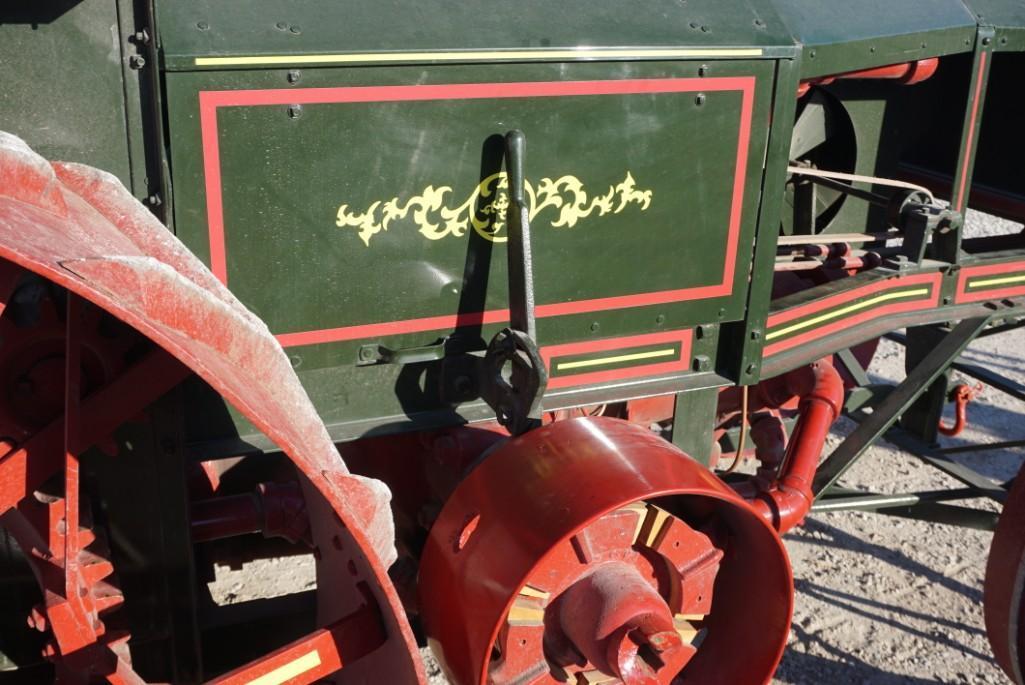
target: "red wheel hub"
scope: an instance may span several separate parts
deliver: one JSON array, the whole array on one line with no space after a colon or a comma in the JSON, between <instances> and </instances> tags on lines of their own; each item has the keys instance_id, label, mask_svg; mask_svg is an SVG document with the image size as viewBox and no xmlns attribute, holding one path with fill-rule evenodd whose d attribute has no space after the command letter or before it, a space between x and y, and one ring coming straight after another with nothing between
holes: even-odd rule
<instances>
[{"instance_id":1,"label":"red wheel hub","mask_svg":"<svg viewBox=\"0 0 1025 685\"><path fill-rule=\"evenodd\" d=\"M788 633L792 599L792 583L788 561L777 536L712 474L665 441L626 421L603 418L580 418L549 425L512 440L491 454L458 486L433 527L420 566L420 606L425 630L450 679L458 685L520 683L622 683L650 685L686 682L727 682L738 685L766 682L774 670ZM736 644L745 644L745 660L731 658Z\"/></svg>"}]
</instances>

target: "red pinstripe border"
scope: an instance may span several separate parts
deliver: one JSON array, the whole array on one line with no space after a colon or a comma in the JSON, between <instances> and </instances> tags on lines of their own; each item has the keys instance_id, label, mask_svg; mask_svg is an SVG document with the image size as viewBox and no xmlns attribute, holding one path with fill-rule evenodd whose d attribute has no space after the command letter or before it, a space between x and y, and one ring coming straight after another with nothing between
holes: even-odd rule
<instances>
[{"instance_id":1,"label":"red pinstripe border","mask_svg":"<svg viewBox=\"0 0 1025 685\"><path fill-rule=\"evenodd\" d=\"M880 281L847 291L825 299L781 311L769 316L767 323L767 331L781 324L813 314L835 308L880 292L899 289L914 285L927 284L931 286L931 294L926 298L876 307L822 326L815 327L805 332L765 346L762 357L768 357L861 323L892 314L903 313L936 307L939 303L942 274L937 272Z\"/></svg>"},{"instance_id":2,"label":"red pinstripe border","mask_svg":"<svg viewBox=\"0 0 1025 685\"><path fill-rule=\"evenodd\" d=\"M978 73L974 89L969 127L956 202L954 204L956 211L962 212L964 208L964 197L970 164L973 154L973 147L977 116L982 96L982 85L985 80L986 67L988 52L981 52Z\"/></svg>"},{"instance_id":3,"label":"red pinstripe border","mask_svg":"<svg viewBox=\"0 0 1025 685\"><path fill-rule=\"evenodd\" d=\"M680 330L592 341L578 342L542 347L540 353L550 374L552 360L561 357L597 352L616 351L669 342L680 343L680 352L677 358L668 362L661 362L617 369L584 373L554 377L550 377L547 388L552 389L640 377L644 377L689 370L692 336L692 329Z\"/></svg>"},{"instance_id":4,"label":"red pinstripe border","mask_svg":"<svg viewBox=\"0 0 1025 685\"><path fill-rule=\"evenodd\" d=\"M990 289L967 293L968 280L973 277L1015 273L1025 271L1025 261L1019 261L962 268L959 275L955 297L955 303L967 303L999 299L1021 295L1025 295L1025 285Z\"/></svg>"},{"instance_id":5,"label":"red pinstripe border","mask_svg":"<svg viewBox=\"0 0 1025 685\"><path fill-rule=\"evenodd\" d=\"M753 76L705 78L639 79L595 81L488 83L219 91L200 91L199 102L210 249L211 271L226 284L227 272L217 117L217 110L223 107L301 104L319 104L539 97L738 91L743 93L724 269L720 284L569 302L538 305L536 315L540 318L727 296L732 293L742 216L744 187L747 173L756 80ZM458 325L502 322L508 319L508 310L491 310L483 312L412 319L281 334L276 337L286 347L452 328Z\"/></svg>"}]
</instances>

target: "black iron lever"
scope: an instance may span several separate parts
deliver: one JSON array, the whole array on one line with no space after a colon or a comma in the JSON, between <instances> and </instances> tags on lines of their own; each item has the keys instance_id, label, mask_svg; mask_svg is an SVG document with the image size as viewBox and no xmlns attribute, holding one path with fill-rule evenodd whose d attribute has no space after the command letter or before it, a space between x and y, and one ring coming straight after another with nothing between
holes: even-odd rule
<instances>
[{"instance_id":1,"label":"black iron lever","mask_svg":"<svg viewBox=\"0 0 1025 685\"><path fill-rule=\"evenodd\" d=\"M507 221L507 250L510 308L510 327L526 334L536 341L536 332L534 310L534 293L532 273L532 259L529 217L529 210L526 205L524 171L526 151L526 137L520 130L513 130L506 134L506 159L509 203Z\"/></svg>"},{"instance_id":2,"label":"black iron lever","mask_svg":"<svg viewBox=\"0 0 1025 685\"><path fill-rule=\"evenodd\" d=\"M510 326L499 332L489 344L482 367L481 388L482 397L495 410L498 421L515 436L541 424L541 399L547 385L547 372L537 347L534 308L534 296L529 218L529 209L526 205L524 171L527 139L521 131L515 130L506 134L506 161L509 204L507 211L507 254L510 313Z\"/></svg>"}]
</instances>

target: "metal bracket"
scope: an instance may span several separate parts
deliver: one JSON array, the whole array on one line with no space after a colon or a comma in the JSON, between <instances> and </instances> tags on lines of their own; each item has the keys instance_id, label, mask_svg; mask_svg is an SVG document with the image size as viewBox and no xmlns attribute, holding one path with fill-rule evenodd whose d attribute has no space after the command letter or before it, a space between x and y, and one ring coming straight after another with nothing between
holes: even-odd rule
<instances>
[{"instance_id":1,"label":"metal bracket","mask_svg":"<svg viewBox=\"0 0 1025 685\"><path fill-rule=\"evenodd\" d=\"M941 206L929 200L923 193L914 192L907 195L900 201L894 224L901 230L903 237L901 252L896 261L888 260L892 268L910 268L914 266L920 266L924 258L932 236L946 236L960 232L964 222L963 216L958 212Z\"/></svg>"},{"instance_id":2,"label":"metal bracket","mask_svg":"<svg viewBox=\"0 0 1025 685\"><path fill-rule=\"evenodd\" d=\"M392 349L378 343L364 345L359 348L356 364L358 366L368 366L382 364L395 364L400 365L438 361L446 357L450 338L446 337L437 342L427 345L408 348Z\"/></svg>"}]
</instances>

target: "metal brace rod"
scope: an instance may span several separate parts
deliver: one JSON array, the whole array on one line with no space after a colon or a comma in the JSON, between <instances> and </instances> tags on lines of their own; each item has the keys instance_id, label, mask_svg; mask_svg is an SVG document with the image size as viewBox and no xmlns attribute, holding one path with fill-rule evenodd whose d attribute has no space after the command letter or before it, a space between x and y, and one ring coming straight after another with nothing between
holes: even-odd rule
<instances>
[{"instance_id":1,"label":"metal brace rod","mask_svg":"<svg viewBox=\"0 0 1025 685\"><path fill-rule=\"evenodd\" d=\"M962 488L951 490L937 490L912 493L886 494L844 488L830 487L815 503L812 507L813 512L860 510L872 511L896 507L904 507L925 502L934 502L968 499L980 496L974 488Z\"/></svg>"},{"instance_id":2,"label":"metal brace rod","mask_svg":"<svg viewBox=\"0 0 1025 685\"><path fill-rule=\"evenodd\" d=\"M937 448L934 451L939 454L944 455L978 452L992 451L1025 447L1025 440L1013 440L1008 441L989 443L983 443Z\"/></svg>"},{"instance_id":3,"label":"metal brace rod","mask_svg":"<svg viewBox=\"0 0 1025 685\"><path fill-rule=\"evenodd\" d=\"M832 487L812 506L812 511L819 512L856 510L873 512L878 514L954 525L981 530L991 530L996 526L997 516L994 512L943 503L954 500L978 498L981 494L974 488L963 488L952 490L941 490L889 495Z\"/></svg>"},{"instance_id":4,"label":"metal brace rod","mask_svg":"<svg viewBox=\"0 0 1025 685\"><path fill-rule=\"evenodd\" d=\"M935 468L960 481L976 489L989 498L1002 503L1006 498L1007 491L1004 487L970 468L953 460L948 456L924 443L908 432L898 428L893 428L886 433L886 439L902 449L913 454Z\"/></svg>"},{"instance_id":5,"label":"metal brace rod","mask_svg":"<svg viewBox=\"0 0 1025 685\"><path fill-rule=\"evenodd\" d=\"M905 507L897 507L890 509L880 510L879 513L897 517L958 526L985 531L991 531L996 528L998 514L994 512L938 502L923 502Z\"/></svg>"},{"instance_id":6,"label":"metal brace rod","mask_svg":"<svg viewBox=\"0 0 1025 685\"><path fill-rule=\"evenodd\" d=\"M990 317L978 317L961 321L908 375L834 451L819 468L813 486L813 491L817 497L838 479L896 422L899 417L944 371L985 327Z\"/></svg>"},{"instance_id":7,"label":"metal brace rod","mask_svg":"<svg viewBox=\"0 0 1025 685\"><path fill-rule=\"evenodd\" d=\"M871 381L862 365L856 358L850 348L838 351L837 355L856 383L860 386L866 386L871 384Z\"/></svg>"}]
</instances>

